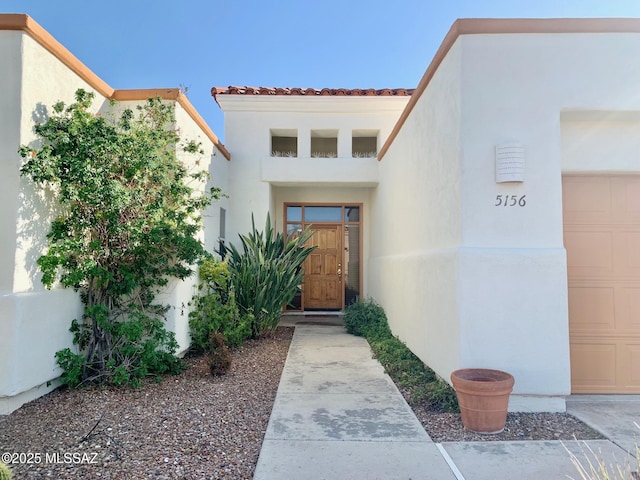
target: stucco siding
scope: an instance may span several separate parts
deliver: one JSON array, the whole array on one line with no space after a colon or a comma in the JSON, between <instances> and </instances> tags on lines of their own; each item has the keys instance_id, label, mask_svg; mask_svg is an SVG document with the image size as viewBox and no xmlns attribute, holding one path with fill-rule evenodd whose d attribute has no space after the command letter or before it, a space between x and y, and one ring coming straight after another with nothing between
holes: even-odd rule
<instances>
[{"instance_id":1,"label":"stucco siding","mask_svg":"<svg viewBox=\"0 0 640 480\"><path fill-rule=\"evenodd\" d=\"M506 370L515 375L514 395L553 396L559 397L570 393L566 289L566 259L562 239L562 197L560 177L560 105L549 103L551 99L559 100L554 90L563 80L566 66L550 52L558 53L560 37L539 35L471 35L460 38L463 46L462 151L462 226L459 297L462 358L459 367L481 366ZM506 143L521 143L525 149L525 182L495 183L495 147ZM543 401L530 398L524 409L550 408ZM555 402L559 410L563 408L561 402ZM508 197L510 202L506 207L503 200Z\"/></svg>"},{"instance_id":2,"label":"stucco siding","mask_svg":"<svg viewBox=\"0 0 640 480\"><path fill-rule=\"evenodd\" d=\"M21 109L19 118L20 134L19 144L38 145L34 129L35 122L44 122L52 112L52 106L60 100L68 104L73 103L76 90L80 88L96 93L92 109L97 112L106 100L85 82L39 44L26 34L22 34L22 72ZM13 289L16 292L38 290L43 290L36 262L46 245L46 237L52 217L52 195L43 193L42 188L34 185L30 180L24 178L19 180L20 190L20 206L17 214L18 244L15 252L16 260ZM13 155L20 166L16 146Z\"/></svg>"},{"instance_id":3,"label":"stucco siding","mask_svg":"<svg viewBox=\"0 0 640 480\"><path fill-rule=\"evenodd\" d=\"M13 290L13 275L15 267L16 228L15 215L17 208L19 181L19 158L17 154L17 150L20 139L20 124L21 106L20 102L21 94L22 67L21 48L23 36L21 32L11 31L0 31L0 56L3 62L3 73L0 77L0 86L4 93L0 97L0 189L3 193L3 200L1 210L3 227L0 231L0 243L2 247L0 255L0 295L5 295Z\"/></svg>"},{"instance_id":4,"label":"stucco siding","mask_svg":"<svg viewBox=\"0 0 640 480\"><path fill-rule=\"evenodd\" d=\"M563 117L561 125L562 149L562 173L613 173L640 172L640 110L620 112L567 112Z\"/></svg>"},{"instance_id":5,"label":"stucco siding","mask_svg":"<svg viewBox=\"0 0 640 480\"><path fill-rule=\"evenodd\" d=\"M513 394L562 395L567 394L568 364L566 353L568 342L566 319L566 279L564 265L566 258L562 249L490 249L461 248L459 252L459 290L461 345L460 367L480 366L484 368L494 368L510 371L518 381Z\"/></svg>"},{"instance_id":6,"label":"stucco siding","mask_svg":"<svg viewBox=\"0 0 640 480\"><path fill-rule=\"evenodd\" d=\"M460 123L461 49L456 43L445 58L380 164L380 185L372 192L371 234L370 293L385 308L393 331L424 361L444 377L460 359L457 290L457 254L455 249L460 243L461 228L460 155Z\"/></svg>"},{"instance_id":7,"label":"stucco siding","mask_svg":"<svg viewBox=\"0 0 640 480\"><path fill-rule=\"evenodd\" d=\"M461 326L464 355L460 366L486 365L511 371L516 377L515 394L563 396L570 392L566 256L563 245L561 170L577 171L637 169L638 159L632 157L631 124L621 128L599 128L599 138L586 139L584 125L577 127L576 122L561 122L562 117L592 110L636 111L640 105L636 87L640 78L640 65L629 61L628 52L638 50L640 36L627 34L590 34L512 35L471 35L460 38L464 44L462 119L463 157L462 182L462 244L466 249L460 272ZM518 142L527 149L524 183L495 184L495 145ZM497 195L526 197L526 207L495 206ZM593 158L614 138L620 140L614 148L617 154Z\"/></svg>"},{"instance_id":8,"label":"stucco siding","mask_svg":"<svg viewBox=\"0 0 640 480\"><path fill-rule=\"evenodd\" d=\"M489 367L510 371L516 378L511 410L562 410L570 387L566 257L562 231L562 172L638 171L637 134L638 125L640 64L630 61L628 53L639 49L640 36L636 34L477 34L460 36L450 49L393 142L381 164L379 186L372 197L372 231L371 292L386 308L393 329L416 354L446 379L455 367ZM519 143L525 147L525 182L495 183L495 147L507 143Z\"/></svg>"},{"instance_id":9,"label":"stucco siding","mask_svg":"<svg viewBox=\"0 0 640 480\"><path fill-rule=\"evenodd\" d=\"M71 335L68 331L72 318L80 318L82 310L78 295L71 291L56 289L48 292L39 281L41 277L36 262L45 249L50 222L53 217L51 208L55 205L52 196L19 175L21 160L17 153L19 145L35 143L36 137L33 128L36 121L45 121L52 105L58 101L73 102L75 92L79 87L93 92L91 87L29 36L21 32L2 32L2 38L9 40L1 57L17 62L15 70L19 87L13 87L14 95L4 95L17 101L7 113L8 131L14 130L18 134L1 145L6 152L2 178L10 182L10 187L3 191L3 216L7 230L14 235L13 242L3 243L2 264L12 265L10 283L3 285L2 314L0 321L10 334L2 341L7 343L2 350L9 367L0 371L0 413L9 411L23 402L47 391L46 383L58 377L62 371L56 365L54 353L71 345ZM104 102L105 98L97 95L94 105L96 112Z\"/></svg>"},{"instance_id":10,"label":"stucco siding","mask_svg":"<svg viewBox=\"0 0 640 480\"><path fill-rule=\"evenodd\" d=\"M228 162L194 121L180 105L176 103L175 108L176 122L175 126L181 137L181 145L193 140L200 144L204 153L194 155L186 153L179 147L176 155L187 167L192 173L201 170L209 171L212 180L206 185L202 184L198 185L194 182L192 186L200 192L212 184L226 189L226 183L220 184L216 174L221 173L222 179L226 182L226 169ZM158 300L171 306L166 315L167 319L166 324L167 328L175 332L180 352L184 352L191 343L188 320L191 309L189 303L197 291L198 279L196 272L192 276L182 281L172 280ZM222 203L214 202L203 214L203 227L199 237L209 252L213 254L213 247L217 247L217 240L220 234L219 221L219 207L226 205L226 198Z\"/></svg>"},{"instance_id":11,"label":"stucco siding","mask_svg":"<svg viewBox=\"0 0 640 480\"><path fill-rule=\"evenodd\" d=\"M270 140L268 127L264 129L263 122L258 115L254 116L245 112L225 116L225 142L233 153L228 172L228 205L233 214L228 218L227 237L231 242L235 242L239 233L247 233L251 228L251 214L255 215L256 225L263 225L270 205L270 191L269 184L260 181L260 157L268 153L270 149L269 144Z\"/></svg>"},{"instance_id":12,"label":"stucco siding","mask_svg":"<svg viewBox=\"0 0 640 480\"><path fill-rule=\"evenodd\" d=\"M275 96L251 98L230 95L218 97L225 114L225 141L233 156L229 166L229 207L233 214L229 221L227 238L237 242L237 236L250 230L252 212L257 226L263 225L268 211L275 218L278 206L274 201L272 188L303 186L313 188L321 184L326 188L333 189L341 184L347 190L360 187L370 187L376 183L378 167L371 159L352 158L351 141L353 130L377 130L379 146L386 139L409 97L364 97L360 98L342 97L325 97L311 98ZM311 158L311 134L312 130L331 130L337 132L338 142L337 158ZM271 130L292 130L297 132L298 153L296 158L284 158L271 157ZM355 165L367 167L363 170L354 171ZM323 164L330 168L324 170Z\"/></svg>"},{"instance_id":13,"label":"stucco siding","mask_svg":"<svg viewBox=\"0 0 640 480\"><path fill-rule=\"evenodd\" d=\"M3 196L2 208L3 228L0 239L0 323L4 326L0 339L0 414L9 413L23 403L46 393L59 384L55 379L62 373L55 362L55 352L72 346L72 336L68 330L72 319L82 317L82 306L79 295L71 290L55 287L49 291L42 285L37 260L46 249L46 236L57 207L54 192L46 191L19 175L21 160L17 152L20 144L39 146L33 124L46 120L56 102L72 103L77 89L82 88L96 95L90 111L106 113L111 109L109 101L87 82L93 81L103 86L102 82L74 59L84 70L90 80L84 80L65 63L66 50L59 59L41 44L22 31L0 31L0 57L8 68L0 81L5 93L0 111L0 145L3 161L0 167ZM171 304L167 320L167 328L174 331L183 352L190 342L188 328L188 304L196 290L196 275L184 282L174 281L159 298ZM176 127L186 138L201 141L205 151L199 166L221 176L226 189L227 161L213 143L214 135L204 131L196 120L176 101ZM205 215L205 228L201 238L207 244L209 232L217 240L219 233L218 211L215 205ZM122 102L119 109L138 104L143 100ZM179 158L187 158L180 151Z\"/></svg>"}]
</instances>

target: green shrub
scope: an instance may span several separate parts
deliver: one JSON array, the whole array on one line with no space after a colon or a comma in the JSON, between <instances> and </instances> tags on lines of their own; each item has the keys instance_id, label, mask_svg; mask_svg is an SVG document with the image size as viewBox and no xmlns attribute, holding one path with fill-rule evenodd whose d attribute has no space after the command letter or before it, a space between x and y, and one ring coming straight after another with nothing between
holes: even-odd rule
<instances>
[{"instance_id":1,"label":"green shrub","mask_svg":"<svg viewBox=\"0 0 640 480\"><path fill-rule=\"evenodd\" d=\"M454 389L447 383L436 376L435 372L426 366L405 344L392 334L383 308L369 298L346 307L344 316L345 326L348 332L366 338L370 345L375 358L382 364L385 370L397 385L410 391L410 402L414 405L427 405L431 410L454 412L460 411Z\"/></svg>"},{"instance_id":2,"label":"green shrub","mask_svg":"<svg viewBox=\"0 0 640 480\"><path fill-rule=\"evenodd\" d=\"M239 347L251 334L252 316L248 314L241 314L235 300L234 291L229 280L230 276L227 264L210 256L201 263L199 273L200 278L199 293L192 300L191 304L193 308L189 315L189 321L192 350L202 353L209 348L211 335L216 332L221 334L226 344L231 347Z\"/></svg>"},{"instance_id":3,"label":"green shrub","mask_svg":"<svg viewBox=\"0 0 640 480\"><path fill-rule=\"evenodd\" d=\"M199 264L199 276L201 283L201 290L203 289L208 293L217 293L223 303L227 303L231 286L229 268L227 262L219 260L212 256L208 256Z\"/></svg>"},{"instance_id":4,"label":"green shrub","mask_svg":"<svg viewBox=\"0 0 640 480\"><path fill-rule=\"evenodd\" d=\"M254 339L274 330L278 324L283 306L288 305L299 291L303 280L302 264L315 247L308 247L304 245L314 234L308 227L295 239L285 242L283 234L275 232L271 225L270 217L268 214L264 232L257 231L252 216L252 232L247 235L240 235L241 251L231 243L228 250L228 259L231 281L235 291L237 304L242 312L253 316L251 334Z\"/></svg>"},{"instance_id":5,"label":"green shrub","mask_svg":"<svg viewBox=\"0 0 640 480\"><path fill-rule=\"evenodd\" d=\"M371 348L379 362L384 366L389 375L396 379L401 386L408 387L420 386L424 384L433 382L437 379L435 373L430 369L426 368L423 362L403 343L397 337L389 336L383 339L374 339L370 341Z\"/></svg>"},{"instance_id":6,"label":"green shrub","mask_svg":"<svg viewBox=\"0 0 640 480\"><path fill-rule=\"evenodd\" d=\"M68 347L55 353L56 360L59 366L62 368L63 372L60 378L61 382L73 388L79 385L82 381L82 373L85 362L84 356L74 353Z\"/></svg>"},{"instance_id":7,"label":"green shrub","mask_svg":"<svg viewBox=\"0 0 640 480\"><path fill-rule=\"evenodd\" d=\"M446 412L458 412L459 408L455 392L449 384L442 380L437 379L434 374L434 380L428 383L424 383L420 385L416 385L411 392L411 400L414 405L426 405L432 410Z\"/></svg>"},{"instance_id":8,"label":"green shrub","mask_svg":"<svg viewBox=\"0 0 640 480\"><path fill-rule=\"evenodd\" d=\"M364 336L365 338L374 337L381 337L392 336L389 329L386 316L381 306L371 299L366 299L349 305L345 310L344 317L345 327L348 333L358 336Z\"/></svg>"},{"instance_id":9,"label":"green shrub","mask_svg":"<svg viewBox=\"0 0 640 480\"><path fill-rule=\"evenodd\" d=\"M223 337L227 345L231 347L241 346L245 339L251 336L252 315L248 314L241 314L236 304L234 295L231 291L225 304L218 293L211 293L198 296L192 300L193 309L189 315L189 321L192 349L197 352L204 352L208 349L210 333L219 332Z\"/></svg>"},{"instance_id":10,"label":"green shrub","mask_svg":"<svg viewBox=\"0 0 640 480\"><path fill-rule=\"evenodd\" d=\"M10 480L14 477L12 471L8 465L7 465L2 462L0 462L0 480Z\"/></svg>"},{"instance_id":11,"label":"green shrub","mask_svg":"<svg viewBox=\"0 0 640 480\"><path fill-rule=\"evenodd\" d=\"M55 356L58 364L63 370L61 381L71 387L77 387L86 382L104 382L116 385L127 385L138 386L142 378L149 376L156 376L168 373L178 375L184 368L184 361L174 356L178 348L178 344L173 333L165 329L162 317L151 317L151 309L144 311L136 307L130 309L127 320L111 322L107 309L100 305L85 308L85 316L90 315L92 321L97 322L108 337L110 344L108 348L110 356L98 362L88 363L85 355L72 352L69 348L56 352ZM83 351L89 347L92 336L87 333L89 323L85 319L83 323L73 320L70 330L74 335L74 341Z\"/></svg>"}]
</instances>

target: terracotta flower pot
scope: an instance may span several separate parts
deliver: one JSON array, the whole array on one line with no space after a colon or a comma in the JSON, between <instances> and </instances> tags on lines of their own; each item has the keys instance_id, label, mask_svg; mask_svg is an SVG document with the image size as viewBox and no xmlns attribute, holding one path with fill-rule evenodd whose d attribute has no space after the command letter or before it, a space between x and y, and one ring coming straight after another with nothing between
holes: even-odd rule
<instances>
[{"instance_id":1,"label":"terracotta flower pot","mask_svg":"<svg viewBox=\"0 0 640 480\"><path fill-rule=\"evenodd\" d=\"M509 373L497 370L485 369L461 369L454 371L451 375L451 380L457 396L462 418L463 425L470 431L492 434L499 433L504 430L506 419L509 397L514 385L514 377Z\"/></svg>"}]
</instances>

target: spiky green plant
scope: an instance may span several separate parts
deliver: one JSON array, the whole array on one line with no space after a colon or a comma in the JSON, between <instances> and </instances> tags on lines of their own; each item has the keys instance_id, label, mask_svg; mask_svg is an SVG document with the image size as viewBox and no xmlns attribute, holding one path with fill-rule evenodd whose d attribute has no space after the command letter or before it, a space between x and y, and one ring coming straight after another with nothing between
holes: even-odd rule
<instances>
[{"instance_id":1,"label":"spiky green plant","mask_svg":"<svg viewBox=\"0 0 640 480\"><path fill-rule=\"evenodd\" d=\"M252 337L256 338L276 329L283 306L289 304L300 290L300 286L303 282L303 274L302 266L307 257L317 247L309 247L304 244L312 237L313 231L308 226L297 238L286 242L282 233L276 233L271 224L270 215L267 216L264 232L258 231L252 214L252 231L247 235L240 235L241 250L230 244L228 262L232 282L235 290L237 304L246 314L253 314Z\"/></svg>"},{"instance_id":2,"label":"spiky green plant","mask_svg":"<svg viewBox=\"0 0 640 480\"><path fill-rule=\"evenodd\" d=\"M2 462L0 462L0 480L10 480L14 477L12 471L8 465L7 465Z\"/></svg>"}]
</instances>

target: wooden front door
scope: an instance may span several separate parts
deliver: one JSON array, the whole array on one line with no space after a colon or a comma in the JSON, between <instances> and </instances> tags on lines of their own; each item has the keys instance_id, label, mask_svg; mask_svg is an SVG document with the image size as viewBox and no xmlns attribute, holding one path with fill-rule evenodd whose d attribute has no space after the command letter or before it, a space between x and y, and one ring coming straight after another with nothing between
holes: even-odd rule
<instances>
[{"instance_id":1,"label":"wooden front door","mask_svg":"<svg viewBox=\"0 0 640 480\"><path fill-rule=\"evenodd\" d=\"M314 234L307 244L317 246L304 263L304 279L303 292L305 309L342 309L342 303L342 235L342 225L313 225Z\"/></svg>"}]
</instances>

